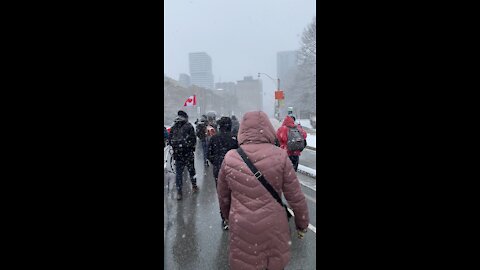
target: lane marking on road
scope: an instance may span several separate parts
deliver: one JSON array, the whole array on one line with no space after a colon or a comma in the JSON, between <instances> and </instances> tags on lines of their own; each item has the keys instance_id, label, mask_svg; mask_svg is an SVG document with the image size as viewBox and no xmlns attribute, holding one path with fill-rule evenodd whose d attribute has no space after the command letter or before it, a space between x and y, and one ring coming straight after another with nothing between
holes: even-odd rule
<instances>
[{"instance_id":1,"label":"lane marking on road","mask_svg":"<svg viewBox=\"0 0 480 270\"><path fill-rule=\"evenodd\" d=\"M300 184L306 187L311 189L316 192L316 186L312 186L312 185L302 181L302 180L299 179Z\"/></svg>"},{"instance_id":2,"label":"lane marking on road","mask_svg":"<svg viewBox=\"0 0 480 270\"><path fill-rule=\"evenodd\" d=\"M316 235L316 227L309 223L308 228L308 229L312 230ZM287 207L287 209L293 217L295 216L293 212L290 208Z\"/></svg>"}]
</instances>

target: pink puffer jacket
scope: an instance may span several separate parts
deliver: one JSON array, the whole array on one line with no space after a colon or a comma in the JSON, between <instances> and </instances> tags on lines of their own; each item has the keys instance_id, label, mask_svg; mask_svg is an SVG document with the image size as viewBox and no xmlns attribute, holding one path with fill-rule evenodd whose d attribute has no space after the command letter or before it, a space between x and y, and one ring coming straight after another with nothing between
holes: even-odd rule
<instances>
[{"instance_id":1,"label":"pink puffer jacket","mask_svg":"<svg viewBox=\"0 0 480 270\"><path fill-rule=\"evenodd\" d=\"M286 214L284 209L255 177L239 155L235 150L230 150L225 157L220 170L217 187L220 207L223 215L229 222L230 228L229 261L230 269L283 269L290 260L290 243L291 239ZM267 115L263 111L247 112L243 118L240 125L238 139L240 146L260 172L264 175L266 179L279 194L283 193L289 205L295 213L295 223L297 228L306 229L309 223L309 216L306 202L294 169L286 151L274 146L275 131Z\"/></svg>"}]
</instances>

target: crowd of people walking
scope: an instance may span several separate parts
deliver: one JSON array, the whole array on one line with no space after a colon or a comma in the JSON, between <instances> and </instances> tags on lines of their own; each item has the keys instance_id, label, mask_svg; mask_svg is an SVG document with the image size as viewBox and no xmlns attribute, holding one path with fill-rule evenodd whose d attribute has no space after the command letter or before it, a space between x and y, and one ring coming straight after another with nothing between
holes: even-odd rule
<instances>
[{"instance_id":1,"label":"crowd of people walking","mask_svg":"<svg viewBox=\"0 0 480 270\"><path fill-rule=\"evenodd\" d=\"M302 239L307 231L309 220L307 204L296 173L301 153L306 146L307 134L300 125L295 123L294 115L287 115L283 120L281 127L275 130L268 116L262 111L245 112L240 121L234 116L230 117L224 116L217 121L215 115L204 115L195 122L196 128L188 121L188 115L183 111L179 111L170 132L163 131L167 142L172 147L176 170L176 178L177 200L182 200L182 184L183 172L186 166L189 173L193 192L200 192L196 182L195 161L194 154L198 138L203 154L203 162L206 169L211 165L218 197L220 217L222 228L229 231L229 269L284 269L290 259L290 234L285 204L282 200L282 193L293 213L298 238Z\"/></svg>"}]
</instances>

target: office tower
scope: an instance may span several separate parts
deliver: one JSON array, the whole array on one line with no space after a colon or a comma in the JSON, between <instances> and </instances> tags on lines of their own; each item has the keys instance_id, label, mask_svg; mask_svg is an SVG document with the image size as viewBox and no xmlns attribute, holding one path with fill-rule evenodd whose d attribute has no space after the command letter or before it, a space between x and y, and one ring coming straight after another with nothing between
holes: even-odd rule
<instances>
[{"instance_id":1,"label":"office tower","mask_svg":"<svg viewBox=\"0 0 480 270\"><path fill-rule=\"evenodd\" d=\"M236 98L238 103L239 111L239 116L249 111L256 110L263 110L263 88L261 80L255 79L251 76L245 76L243 80L237 81L236 92Z\"/></svg>"},{"instance_id":2,"label":"office tower","mask_svg":"<svg viewBox=\"0 0 480 270\"><path fill-rule=\"evenodd\" d=\"M285 51L281 52L277 52L277 75L280 80L283 81L287 82L288 80L292 80L296 71L297 71L298 63L298 52L296 51Z\"/></svg>"},{"instance_id":3,"label":"office tower","mask_svg":"<svg viewBox=\"0 0 480 270\"><path fill-rule=\"evenodd\" d=\"M179 76L179 84L183 87L188 88L190 85L190 76L187 74L181 73Z\"/></svg>"},{"instance_id":4,"label":"office tower","mask_svg":"<svg viewBox=\"0 0 480 270\"><path fill-rule=\"evenodd\" d=\"M189 54L189 65L191 80L190 78L191 85L195 85L209 89L214 89L214 82L212 70L212 59L207 53L203 52L195 52Z\"/></svg>"}]
</instances>

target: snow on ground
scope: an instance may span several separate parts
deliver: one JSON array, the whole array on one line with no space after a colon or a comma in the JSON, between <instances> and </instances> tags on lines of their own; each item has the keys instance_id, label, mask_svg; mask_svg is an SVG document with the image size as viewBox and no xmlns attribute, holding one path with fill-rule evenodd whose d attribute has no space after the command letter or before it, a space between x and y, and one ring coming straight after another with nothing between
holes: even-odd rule
<instances>
[{"instance_id":1,"label":"snow on ground","mask_svg":"<svg viewBox=\"0 0 480 270\"><path fill-rule=\"evenodd\" d=\"M307 146L311 146L310 147L316 148L316 136L317 135L313 134L308 133L307 136Z\"/></svg>"},{"instance_id":2,"label":"snow on ground","mask_svg":"<svg viewBox=\"0 0 480 270\"><path fill-rule=\"evenodd\" d=\"M270 118L270 120L272 124L272 125L274 128L276 132L280 126L281 126L281 124L278 120L274 118Z\"/></svg>"},{"instance_id":3,"label":"snow on ground","mask_svg":"<svg viewBox=\"0 0 480 270\"><path fill-rule=\"evenodd\" d=\"M314 128L312 127L309 119L300 119L296 122L300 122L300 123L302 127L306 127L312 129Z\"/></svg>"},{"instance_id":4,"label":"snow on ground","mask_svg":"<svg viewBox=\"0 0 480 270\"><path fill-rule=\"evenodd\" d=\"M316 170L305 166L300 164L298 166L298 171L302 172L302 171L310 175L314 178L316 178ZM307 182L304 181L300 183L316 191L316 186L309 185Z\"/></svg>"},{"instance_id":5,"label":"snow on ground","mask_svg":"<svg viewBox=\"0 0 480 270\"><path fill-rule=\"evenodd\" d=\"M316 170L309 167L307 167L303 165L299 164L298 166L298 170L301 170L311 174L314 176L316 176Z\"/></svg>"}]
</instances>

